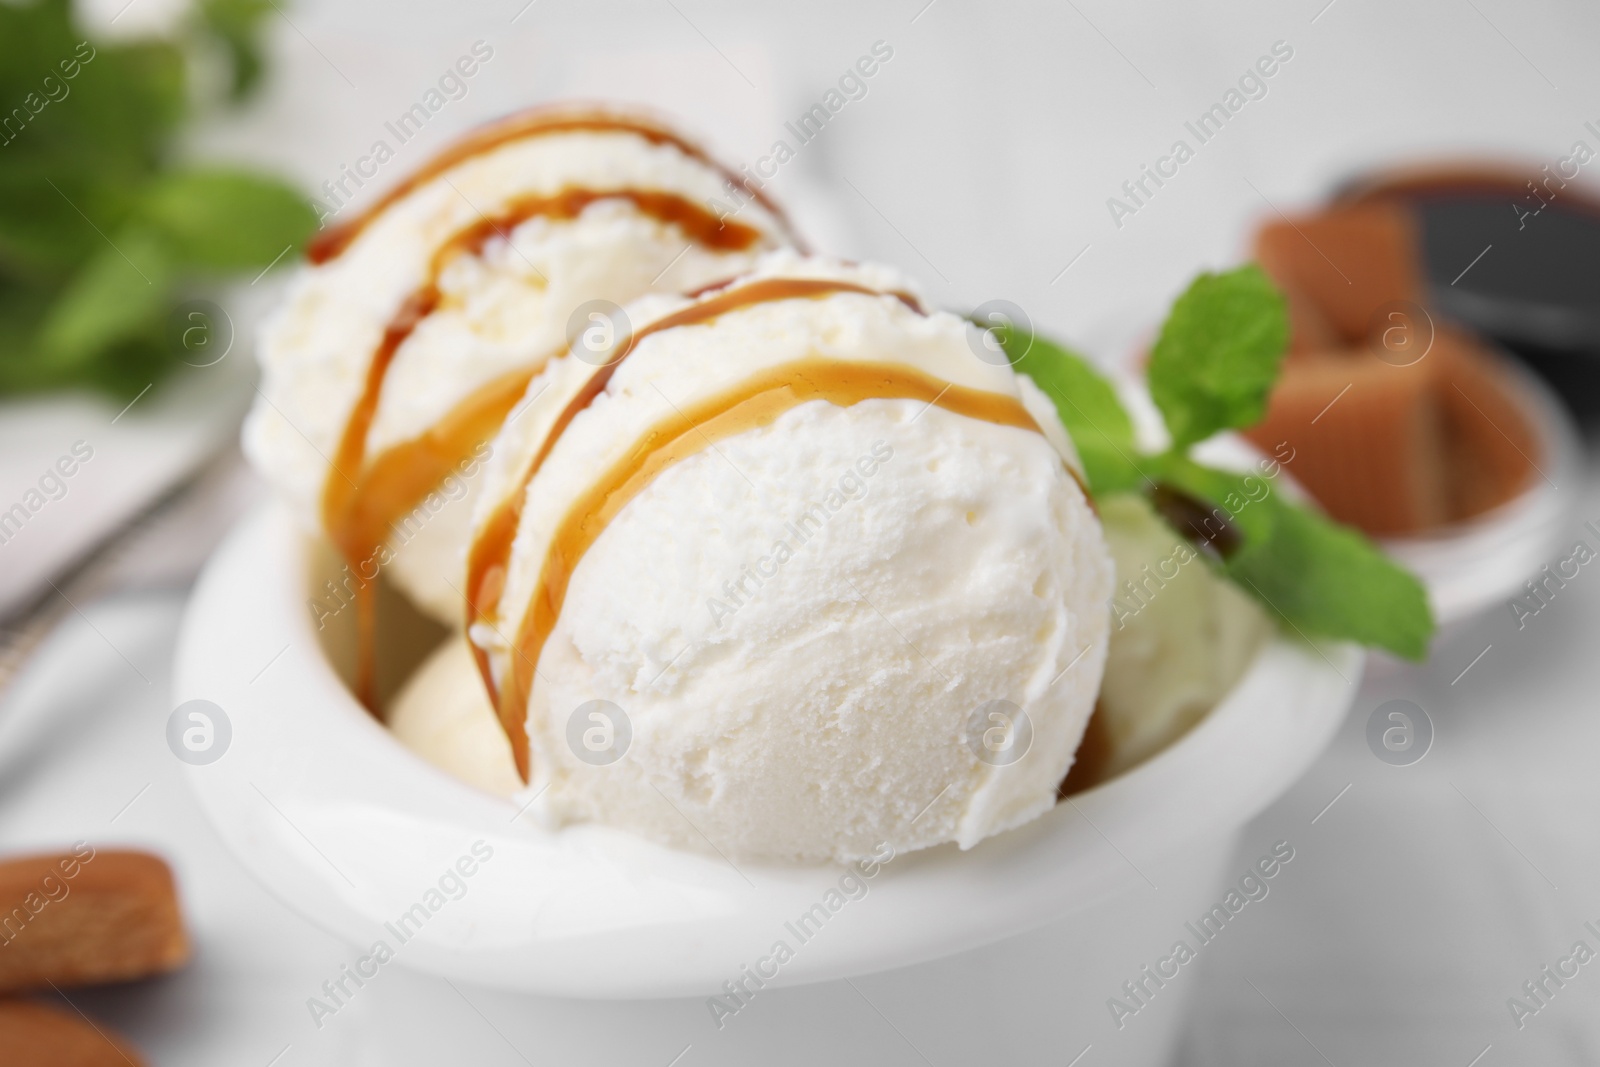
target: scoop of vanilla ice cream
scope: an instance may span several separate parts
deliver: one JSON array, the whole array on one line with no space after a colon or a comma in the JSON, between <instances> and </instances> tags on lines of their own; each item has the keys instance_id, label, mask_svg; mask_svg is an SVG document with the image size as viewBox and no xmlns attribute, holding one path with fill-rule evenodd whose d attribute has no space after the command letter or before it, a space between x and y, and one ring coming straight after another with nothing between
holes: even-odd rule
<instances>
[{"instance_id":1,"label":"scoop of vanilla ice cream","mask_svg":"<svg viewBox=\"0 0 1600 1067\"><path fill-rule=\"evenodd\" d=\"M471 629L501 679L511 660L507 642L536 588L556 522L645 429L764 370L805 358L903 365L948 383L1023 401L1040 426L1021 428L954 413L919 399L869 399L844 407L813 399L667 467L615 516L576 566L560 615L540 658L527 714L535 811L551 824L603 821L673 844L740 857L807 861L861 857L887 841L900 851L954 841L965 848L1051 808L1095 701L1107 640L1112 568L1098 521L1070 469L1072 448L1032 383L973 354L974 328L950 313L919 314L891 295L837 293L757 304L646 337L620 366L604 392L572 421L529 486L497 620ZM529 388L533 406L497 440L481 519L594 368L563 358ZM775 254L738 285L769 277L834 278L884 291L909 288L895 272ZM602 761L584 749L594 729L624 752ZM637 308L640 323L685 303L660 300Z\"/></svg>"},{"instance_id":2,"label":"scoop of vanilla ice cream","mask_svg":"<svg viewBox=\"0 0 1600 1067\"><path fill-rule=\"evenodd\" d=\"M1183 735L1232 689L1273 631L1272 622L1257 604L1232 583L1215 573L1197 550L1169 527L1142 496L1118 493L1097 502L1118 577L1112 603L1112 632L1100 697L1099 724L1110 749L1099 775L1107 779L1145 760Z\"/></svg>"},{"instance_id":3,"label":"scoop of vanilla ice cream","mask_svg":"<svg viewBox=\"0 0 1600 1067\"><path fill-rule=\"evenodd\" d=\"M573 130L524 137L461 160L408 191L370 220L342 255L302 270L260 337L261 395L245 426L245 450L311 529L320 528L323 490L330 477L357 476L329 468L386 328L409 296L428 280L431 259L451 238L523 199L578 189L655 191L677 195L699 206L727 202L723 175L677 147L622 130ZM756 201L745 202L736 220L759 231L759 242L748 251L715 250L696 243L677 225L645 213L626 199L600 199L569 220L536 215L445 266L437 282L441 300L400 345L387 372L365 447L369 459L393 445L423 436L476 389L517 368L535 367L568 344L568 320L576 308L592 299L624 304L645 292L687 290L747 269L759 251L787 243L785 224ZM482 455L470 457L411 513L388 544L386 571L422 608L448 623L461 619L460 577Z\"/></svg>"}]
</instances>

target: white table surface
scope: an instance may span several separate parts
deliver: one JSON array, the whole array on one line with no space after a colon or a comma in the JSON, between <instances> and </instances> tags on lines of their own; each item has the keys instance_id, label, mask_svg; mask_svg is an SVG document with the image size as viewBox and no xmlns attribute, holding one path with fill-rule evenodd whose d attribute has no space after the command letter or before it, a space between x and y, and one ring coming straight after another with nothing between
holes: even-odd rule
<instances>
[{"instance_id":1,"label":"white table surface","mask_svg":"<svg viewBox=\"0 0 1600 1067\"><path fill-rule=\"evenodd\" d=\"M1372 163L1475 150L1554 161L1600 116L1600 10L1591 5L1349 0L1215 5L970 3L818 3L783 11L717 2L571 4L548 0L439 5L354 0L290 6L274 32L278 87L241 120L218 124L199 140L206 151L265 161L315 187L361 153L474 39L492 42L497 56L392 166L397 175L463 127L531 102L579 93L647 99L681 117L735 161L753 160L876 39L892 43L895 59L772 184L822 248L895 262L920 276L936 299L967 306L1002 295L1107 360L1123 355L1195 269L1237 261L1255 220L1314 201L1337 178ZM1292 873L1205 957L1181 1061L1188 1064L1468 1064L1600 1062L1600 962L1590 964L1518 1032L1505 1003L1530 978L1600 923L1600 663L1591 639L1600 623L1600 577L1587 570L1521 631L1503 607L1445 641L1429 665L1370 679L1335 746L1290 794L1247 830L1247 849L1287 836L1300 850ZM0 849L123 841L160 849L177 867L199 951L190 969L160 982L74 997L134 1037L161 1065L306 1063L304 997L346 957L346 948L274 902L236 867L191 801L163 740L169 664L182 595L174 591L88 606L57 634L0 709ZM329 1062L398 1064L401 1049L423 1062L538 1063L537 1023L496 993L448 988L399 970L386 978L417 1024L374 1045L350 1025L345 1052L325 1043ZM1253 102L1134 218L1115 228L1104 203L1278 39L1296 48L1262 100ZM1399 769L1377 761L1363 739L1367 713L1390 697L1414 699L1434 718L1435 747L1421 763ZM679 1002L652 1009L636 1040L637 1063L668 1063L701 1019ZM830 992L794 993L846 1041L877 1042L883 1022L859 1012L828 1012ZM70 496L40 518L66 527L79 520ZM1590 483L1578 518L1600 518L1600 482ZM1100 1046L1081 1065L1116 1062L1114 1047ZM1077 1049L1062 1046L1037 1061L1066 1063ZM174 5L145 0L151 24Z\"/></svg>"}]
</instances>

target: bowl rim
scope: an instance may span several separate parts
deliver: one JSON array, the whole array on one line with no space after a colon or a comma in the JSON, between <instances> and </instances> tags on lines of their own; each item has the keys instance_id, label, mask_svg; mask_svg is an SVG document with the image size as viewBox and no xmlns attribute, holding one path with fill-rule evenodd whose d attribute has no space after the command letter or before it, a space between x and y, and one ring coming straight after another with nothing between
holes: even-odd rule
<instances>
[{"instance_id":1,"label":"bowl rim","mask_svg":"<svg viewBox=\"0 0 1600 1067\"><path fill-rule=\"evenodd\" d=\"M281 504L271 503L243 519L207 564L184 613L174 671L175 704L203 698L223 709L232 729L230 747L214 763L184 768L200 807L247 870L291 909L355 945L384 939L406 966L483 985L554 995L608 999L713 994L784 934L785 925L842 884L843 867L740 866L659 846L606 827L578 826L550 833L521 818L513 803L469 787L410 752L354 700L325 657L302 599L312 543ZM1138 767L1063 802L1037 820L962 852L948 845L894 858L836 913L843 932L800 945L773 982L799 984L869 973L949 955L1055 921L1113 895L1147 891L1145 868L1198 843L1219 848L1303 773L1326 745L1354 699L1364 662L1363 650L1345 643L1309 644L1274 636L1230 694L1184 737ZM493 850L495 875L474 882L399 946L393 922L475 841Z\"/></svg>"}]
</instances>

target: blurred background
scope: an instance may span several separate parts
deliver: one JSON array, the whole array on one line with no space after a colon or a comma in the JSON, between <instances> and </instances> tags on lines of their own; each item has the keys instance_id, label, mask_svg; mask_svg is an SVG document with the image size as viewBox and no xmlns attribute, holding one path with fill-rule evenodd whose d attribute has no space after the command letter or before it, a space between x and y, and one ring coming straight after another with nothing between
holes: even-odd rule
<instances>
[{"instance_id":1,"label":"blurred background","mask_svg":"<svg viewBox=\"0 0 1600 1067\"><path fill-rule=\"evenodd\" d=\"M0 513L26 512L0 530L0 604L11 638L0 701L0 844L7 853L86 840L152 848L172 860L199 953L188 969L164 980L73 994L74 1003L120 1030L155 1064L456 1061L541 1063L538 1010L483 990L468 1000L420 975L389 974L410 1025L320 1033L306 1022L303 996L341 960L345 947L272 899L227 856L181 782L163 738L172 647L188 584L230 523L264 495L235 456L238 423L254 395L251 335L318 221L343 218L472 125L533 103L578 97L637 101L664 111L733 164L755 164L880 41L893 55L767 185L817 249L900 265L950 308L1004 298L1102 363L1133 369L1167 305L1194 274L1256 256L1265 227L1330 234L1306 243L1321 257L1342 239L1327 205L1398 201L1359 194L1404 168L1442 163L1478 208L1411 215L1415 302L1560 399L1508 428L1484 416L1532 468L1507 494L1538 495L1538 514L1490 529L1455 512L1391 530L1420 568L1440 567L1461 606L1423 666L1375 662L1339 739L1313 770L1246 832L1248 855L1288 838L1301 858L1257 916L1208 955L1178 1063L1600 1063L1600 967L1583 967L1532 1017L1518 1018L1507 1001L1600 924L1600 725L1595 716L1600 579L1581 577L1532 602L1522 582L1600 538L1600 484L1585 472L1600 395L1600 240L1594 228L1600 154L1600 9L1588 4L1458 0L1189 4L895 2L757 6L699 0L377 3L370 0L86 0L0 7ZM699 1002L654 1004L637 1040L638 1063L667 1063L703 1016ZM1420 755L1400 760L1369 742L1369 718L1395 701L1429 729ZM492 57L441 96L440 76L477 45ZM424 129L400 143L391 124L435 91ZM932 1001L892 1009L933 1033L948 1009ZM1384 453L1350 460L1381 481L1406 462ZM394 149L373 178L349 178L380 140ZM1067 1062L1087 1040L1063 1033L1058 1050L1027 1062ZM1447 181L1429 179L1399 198L1432 198ZM137 536L86 556L142 516ZM1325 448L1359 451L1360 425ZM1194 128L1221 101L1226 124Z\"/></svg>"}]
</instances>

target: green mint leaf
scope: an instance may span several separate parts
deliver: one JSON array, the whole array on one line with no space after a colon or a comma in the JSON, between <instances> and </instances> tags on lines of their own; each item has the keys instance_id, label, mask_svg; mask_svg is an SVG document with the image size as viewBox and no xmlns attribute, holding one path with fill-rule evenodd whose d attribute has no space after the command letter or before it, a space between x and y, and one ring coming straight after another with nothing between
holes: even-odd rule
<instances>
[{"instance_id":1,"label":"green mint leaf","mask_svg":"<svg viewBox=\"0 0 1600 1067\"><path fill-rule=\"evenodd\" d=\"M1137 466L1133 424L1111 384L1085 358L1055 342L1012 328L995 332L1017 371L1030 377L1050 399L1082 459L1090 489L1097 495L1137 486L1144 480Z\"/></svg>"},{"instance_id":2,"label":"green mint leaf","mask_svg":"<svg viewBox=\"0 0 1600 1067\"><path fill-rule=\"evenodd\" d=\"M166 376L177 363L170 343L161 333L158 326L150 331L130 337L101 352L91 371L96 386L130 402L148 386Z\"/></svg>"},{"instance_id":3,"label":"green mint leaf","mask_svg":"<svg viewBox=\"0 0 1600 1067\"><path fill-rule=\"evenodd\" d=\"M1148 373L1151 396L1165 418L1176 451L1222 430L1250 426L1262 418L1268 393L1277 376L1288 333L1285 299L1253 263L1221 274L1202 273L1175 302L1151 354Z\"/></svg>"},{"instance_id":4,"label":"green mint leaf","mask_svg":"<svg viewBox=\"0 0 1600 1067\"><path fill-rule=\"evenodd\" d=\"M1298 506L1279 504L1272 535L1264 544L1248 544L1224 566L1228 574L1257 596L1273 613L1308 635L1322 635L1382 648L1415 662L1424 658L1435 626L1425 590L1417 578L1390 559L1362 534Z\"/></svg>"},{"instance_id":5,"label":"green mint leaf","mask_svg":"<svg viewBox=\"0 0 1600 1067\"><path fill-rule=\"evenodd\" d=\"M1158 509L1178 531L1193 540L1208 543L1221 551L1220 570L1263 604L1287 628L1306 636L1325 636L1382 648L1415 661L1424 657L1435 626L1424 589L1416 577L1388 558L1365 536L1285 499L1274 481L1281 467L1269 458L1247 472L1219 471L1170 454L1159 462L1162 485L1154 495ZM1189 497L1188 505L1161 497L1163 486Z\"/></svg>"},{"instance_id":6,"label":"green mint leaf","mask_svg":"<svg viewBox=\"0 0 1600 1067\"><path fill-rule=\"evenodd\" d=\"M171 40L94 41L74 19L74 0L25 0L0 4L0 96L10 124L0 135L0 393L85 385L135 395L177 363L161 328L177 282L192 274L259 270L287 247L298 247L314 223L304 201L268 179L235 172L187 171L173 177L176 143L184 123L221 93L193 92L191 67L223 49L231 60L233 99L243 95L261 74L258 34L273 10L272 0L196 0L196 13Z\"/></svg>"},{"instance_id":7,"label":"green mint leaf","mask_svg":"<svg viewBox=\"0 0 1600 1067\"><path fill-rule=\"evenodd\" d=\"M48 104L0 154L15 152L45 160L54 174L53 180L71 195L73 188L128 189L158 169L169 154L169 139L188 112L188 82L183 51L174 43L151 41L115 45L86 41L74 34L77 43L47 61L65 96ZM107 221L96 216L96 223L106 229Z\"/></svg>"},{"instance_id":8,"label":"green mint leaf","mask_svg":"<svg viewBox=\"0 0 1600 1067\"><path fill-rule=\"evenodd\" d=\"M165 243L154 233L141 229L120 230L109 243L85 263L48 309L38 335L43 357L56 369L90 366L106 348L157 327L167 306L172 277L171 264Z\"/></svg>"},{"instance_id":9,"label":"green mint leaf","mask_svg":"<svg viewBox=\"0 0 1600 1067\"><path fill-rule=\"evenodd\" d=\"M0 392L38 388L42 380L38 368L40 363L33 349L35 331L43 313L43 303L50 293L0 283Z\"/></svg>"},{"instance_id":10,"label":"green mint leaf","mask_svg":"<svg viewBox=\"0 0 1600 1067\"><path fill-rule=\"evenodd\" d=\"M168 373L175 362L172 351L158 330L152 329L131 336L99 351L84 363L63 365L16 350L0 354L0 391L21 393L77 387L89 384L128 402ZM5 332L0 328L0 344L8 343Z\"/></svg>"},{"instance_id":11,"label":"green mint leaf","mask_svg":"<svg viewBox=\"0 0 1600 1067\"><path fill-rule=\"evenodd\" d=\"M0 164L0 280L27 287L43 284L61 285L76 266L105 243L77 212L66 197L77 199L80 189L63 185L60 177L46 161L21 154ZM0 158L17 145L0 147Z\"/></svg>"},{"instance_id":12,"label":"green mint leaf","mask_svg":"<svg viewBox=\"0 0 1600 1067\"><path fill-rule=\"evenodd\" d=\"M264 267L300 246L316 228L316 217L305 198L277 180L242 171L222 169L191 169L165 175L152 184L141 206L140 216L167 240L175 258L184 267L210 271L230 271Z\"/></svg>"},{"instance_id":13,"label":"green mint leaf","mask_svg":"<svg viewBox=\"0 0 1600 1067\"><path fill-rule=\"evenodd\" d=\"M32 4L0 4L0 90L8 108L20 102L22 94L40 87L35 84L42 75L52 73L50 67L58 53L70 55L77 38L73 34L71 0L36 0Z\"/></svg>"}]
</instances>

